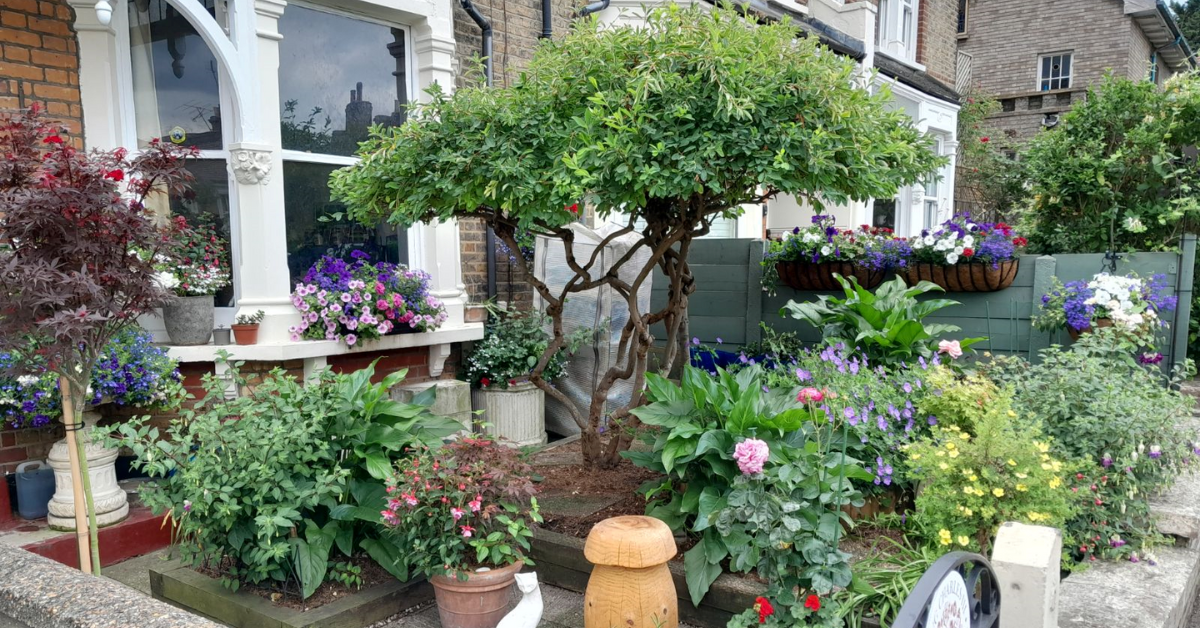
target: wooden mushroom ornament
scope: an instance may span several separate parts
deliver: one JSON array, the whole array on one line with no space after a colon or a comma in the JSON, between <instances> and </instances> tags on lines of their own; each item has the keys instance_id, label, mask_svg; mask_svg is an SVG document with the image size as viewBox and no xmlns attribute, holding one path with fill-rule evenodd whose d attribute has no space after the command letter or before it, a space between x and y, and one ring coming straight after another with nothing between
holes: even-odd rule
<instances>
[{"instance_id":1,"label":"wooden mushroom ornament","mask_svg":"<svg viewBox=\"0 0 1200 628\"><path fill-rule=\"evenodd\" d=\"M584 548L585 558L594 565L585 594L584 628L678 628L678 601L674 585L667 563L677 553L676 545L670 528L660 520L644 516L622 516L605 520L595 525L589 534Z\"/></svg>"}]
</instances>

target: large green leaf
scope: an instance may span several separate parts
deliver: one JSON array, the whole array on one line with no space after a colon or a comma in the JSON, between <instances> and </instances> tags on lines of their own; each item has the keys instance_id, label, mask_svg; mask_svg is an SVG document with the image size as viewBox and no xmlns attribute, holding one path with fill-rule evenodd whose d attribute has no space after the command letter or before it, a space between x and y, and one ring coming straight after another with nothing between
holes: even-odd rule
<instances>
[{"instance_id":1,"label":"large green leaf","mask_svg":"<svg viewBox=\"0 0 1200 628\"><path fill-rule=\"evenodd\" d=\"M678 401L683 399L683 391L677 386L665 378L655 373L646 373L646 383L650 393L651 400L655 402L670 401Z\"/></svg>"},{"instance_id":2,"label":"large green leaf","mask_svg":"<svg viewBox=\"0 0 1200 628\"><path fill-rule=\"evenodd\" d=\"M382 480L387 478L392 472L392 466L390 458L383 453L369 452L365 457L366 468L369 474L374 478Z\"/></svg>"},{"instance_id":3,"label":"large green leaf","mask_svg":"<svg viewBox=\"0 0 1200 628\"><path fill-rule=\"evenodd\" d=\"M715 523L718 515L726 506L726 497L721 495L716 487L710 485L703 488L697 501L698 507L696 520L693 526L693 531L698 532L706 529Z\"/></svg>"},{"instance_id":4,"label":"large green leaf","mask_svg":"<svg viewBox=\"0 0 1200 628\"><path fill-rule=\"evenodd\" d=\"M360 541L360 545L368 554L379 565L399 580L406 582L409 578L409 567L402 554L390 541L373 538L365 538Z\"/></svg>"},{"instance_id":5,"label":"large green leaf","mask_svg":"<svg viewBox=\"0 0 1200 628\"><path fill-rule=\"evenodd\" d=\"M644 424L669 428L674 428L690 417L695 409L693 402L689 400L679 400L681 401L658 402L634 408L629 412L637 416Z\"/></svg>"},{"instance_id":6,"label":"large green leaf","mask_svg":"<svg viewBox=\"0 0 1200 628\"><path fill-rule=\"evenodd\" d=\"M288 539L292 546L293 568L301 586L301 597L307 599L323 583L327 569L329 555L332 544L332 540L322 535L317 535L307 539L294 538Z\"/></svg>"},{"instance_id":7,"label":"large green leaf","mask_svg":"<svg viewBox=\"0 0 1200 628\"><path fill-rule=\"evenodd\" d=\"M713 583L720 575L722 571L720 564L712 564L707 559L706 548L703 541L685 553L684 561L685 565L685 579L687 583L690 598L694 606L698 608L701 602Z\"/></svg>"}]
</instances>

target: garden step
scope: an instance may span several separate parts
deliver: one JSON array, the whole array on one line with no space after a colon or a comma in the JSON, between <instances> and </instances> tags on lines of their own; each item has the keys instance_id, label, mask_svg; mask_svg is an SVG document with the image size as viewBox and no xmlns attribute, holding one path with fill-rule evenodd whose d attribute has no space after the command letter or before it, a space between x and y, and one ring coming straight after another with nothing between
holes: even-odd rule
<instances>
[{"instance_id":1,"label":"garden step","mask_svg":"<svg viewBox=\"0 0 1200 628\"><path fill-rule=\"evenodd\" d=\"M1084 571L1070 575L1062 582L1059 598L1059 628L1182 628L1189 617L1200 578L1200 550L1183 547L1164 547L1156 550L1157 565L1147 562L1097 562Z\"/></svg>"}]
</instances>

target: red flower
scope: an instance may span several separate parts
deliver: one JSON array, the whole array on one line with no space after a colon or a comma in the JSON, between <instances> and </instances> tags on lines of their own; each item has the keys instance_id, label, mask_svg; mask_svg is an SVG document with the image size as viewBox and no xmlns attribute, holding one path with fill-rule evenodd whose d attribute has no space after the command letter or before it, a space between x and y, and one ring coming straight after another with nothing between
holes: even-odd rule
<instances>
[{"instance_id":1,"label":"red flower","mask_svg":"<svg viewBox=\"0 0 1200 628\"><path fill-rule=\"evenodd\" d=\"M487 387L490 385L490 379L486 377L484 377L479 380L482 387Z\"/></svg>"},{"instance_id":2,"label":"red flower","mask_svg":"<svg viewBox=\"0 0 1200 628\"><path fill-rule=\"evenodd\" d=\"M1026 238L1022 237L1013 238L1012 242L1015 246L1022 247L1026 246L1028 242Z\"/></svg>"},{"instance_id":3,"label":"red flower","mask_svg":"<svg viewBox=\"0 0 1200 628\"><path fill-rule=\"evenodd\" d=\"M981 136L980 141L983 143L988 143L990 140L990 138L986 136L982 137Z\"/></svg>"},{"instance_id":4,"label":"red flower","mask_svg":"<svg viewBox=\"0 0 1200 628\"><path fill-rule=\"evenodd\" d=\"M107 173L104 177L118 182L125 180L124 179L125 175L123 171L119 169L115 169Z\"/></svg>"},{"instance_id":5,"label":"red flower","mask_svg":"<svg viewBox=\"0 0 1200 628\"><path fill-rule=\"evenodd\" d=\"M576 203L566 207L567 210L573 213L578 213L578 204Z\"/></svg>"},{"instance_id":6,"label":"red flower","mask_svg":"<svg viewBox=\"0 0 1200 628\"><path fill-rule=\"evenodd\" d=\"M819 597L814 594L812 594L807 597L804 606L808 609L815 612L820 610L821 604Z\"/></svg>"},{"instance_id":7,"label":"red flower","mask_svg":"<svg viewBox=\"0 0 1200 628\"><path fill-rule=\"evenodd\" d=\"M975 253L973 249L971 248L964 248L963 252L963 256L968 258L973 256Z\"/></svg>"},{"instance_id":8,"label":"red flower","mask_svg":"<svg viewBox=\"0 0 1200 628\"><path fill-rule=\"evenodd\" d=\"M759 623L765 623L767 617L768 617L774 613L774 609L767 598L761 596L756 598L753 608L759 614Z\"/></svg>"},{"instance_id":9,"label":"red flower","mask_svg":"<svg viewBox=\"0 0 1200 628\"><path fill-rule=\"evenodd\" d=\"M60 136L56 135L52 135L45 138L43 142L47 144L54 144L61 145L65 142Z\"/></svg>"}]
</instances>

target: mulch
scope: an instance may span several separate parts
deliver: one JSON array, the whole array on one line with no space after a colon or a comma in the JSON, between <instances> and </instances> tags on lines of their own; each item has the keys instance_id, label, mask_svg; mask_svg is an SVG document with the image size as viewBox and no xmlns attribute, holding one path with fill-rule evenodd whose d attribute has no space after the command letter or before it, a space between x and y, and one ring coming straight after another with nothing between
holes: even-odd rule
<instances>
[{"instance_id":1,"label":"mulch","mask_svg":"<svg viewBox=\"0 0 1200 628\"><path fill-rule=\"evenodd\" d=\"M301 599L295 582L289 582L287 589L271 585L265 582L261 585L243 583L239 589L266 599L278 606L305 611L312 610L378 584L392 580L395 578L368 556L358 555L347 561L343 558L337 562L347 562L359 567L362 580L362 588L351 588L336 582L324 582L308 599ZM196 569L200 573L216 579L223 577L221 571L210 567Z\"/></svg>"},{"instance_id":2,"label":"mulch","mask_svg":"<svg viewBox=\"0 0 1200 628\"><path fill-rule=\"evenodd\" d=\"M590 467L582 464L543 466L537 466L536 470L543 478L539 485L540 494L544 496L592 496L603 495L624 496L621 500L592 514L580 516L547 515L542 527L555 532L579 538L585 538L595 524L607 518L626 515L645 515L646 500L637 490L646 482L664 477L656 472L638 467L623 458L616 467L607 469ZM554 449L556 455L573 454L582 461L582 455L579 444L575 442Z\"/></svg>"}]
</instances>

